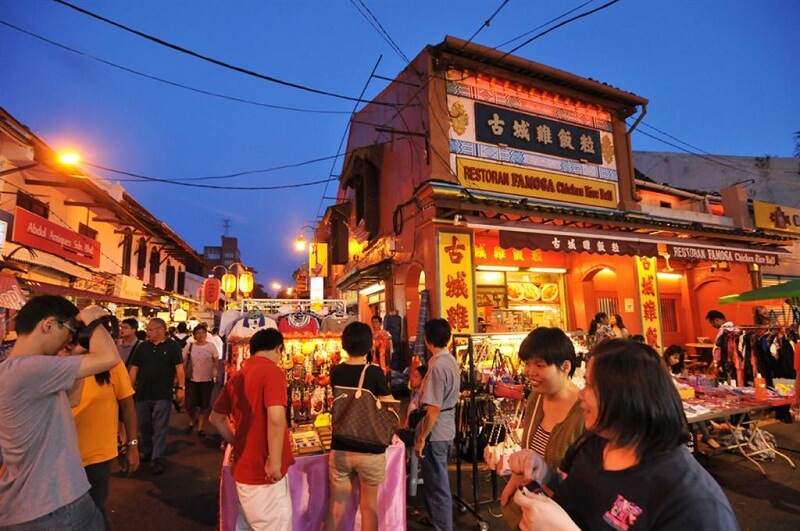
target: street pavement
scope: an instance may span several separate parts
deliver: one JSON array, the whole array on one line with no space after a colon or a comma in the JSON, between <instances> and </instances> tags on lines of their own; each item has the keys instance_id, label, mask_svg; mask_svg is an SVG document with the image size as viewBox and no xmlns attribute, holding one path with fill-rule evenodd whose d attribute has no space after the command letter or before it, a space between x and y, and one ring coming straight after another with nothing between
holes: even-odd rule
<instances>
[{"instance_id":1,"label":"street pavement","mask_svg":"<svg viewBox=\"0 0 800 531\"><path fill-rule=\"evenodd\" d=\"M219 439L211 426L206 428L207 435L201 438L194 434L186 435L182 432L189 421L183 412L172 415L166 469L162 475L151 475L147 463L143 463L141 470L131 477L122 476L118 464L113 468L107 512L114 531L135 530L209 530L217 527L219 480L222 454L219 450ZM761 462L768 476L763 477L754 464L735 454L721 454L708 459L700 457L703 465L720 484L731 503L743 531L794 531L800 528L800 471L792 469L787 462L778 457L775 461ZM775 435L780 449L800 464L800 424L785 424L773 421L763 427ZM408 530L432 529L415 522L424 510L424 485L420 485L417 496L408 499ZM481 517L493 531L510 529L503 520L491 514L500 514L499 503L481 504ZM478 470L479 500L488 501L491 497L490 473L486 470ZM478 529L477 520L469 511L455 514L455 530ZM463 495L471 501L470 465L463 465ZM455 492L455 466L451 465L452 482ZM501 491L503 482L498 482Z\"/></svg>"}]
</instances>

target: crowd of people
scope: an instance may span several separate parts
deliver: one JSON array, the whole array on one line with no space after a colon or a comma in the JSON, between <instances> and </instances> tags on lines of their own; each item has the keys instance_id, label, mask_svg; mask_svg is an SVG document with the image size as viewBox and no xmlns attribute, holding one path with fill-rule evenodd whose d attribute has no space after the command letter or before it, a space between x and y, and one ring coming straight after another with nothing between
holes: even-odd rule
<instances>
[{"instance_id":1,"label":"crowd of people","mask_svg":"<svg viewBox=\"0 0 800 531\"><path fill-rule=\"evenodd\" d=\"M174 407L185 405L189 420L186 432L204 436L206 417L232 449L232 471L239 507L237 529L291 529L293 504L287 474L294 463L287 416L287 375L281 364L285 350L283 334L274 328L259 330L250 339L250 356L224 386L216 386L222 347L201 323L189 333L179 328L172 337L162 318L147 321L144 340L136 335L139 324L134 318L121 321L116 343L109 332L107 311L94 305L80 310L61 296L33 297L16 315L17 341L0 370L0 529L108 529L105 507L113 461L120 455L128 474L147 462L153 475L164 472L167 432ZM738 529L736 518L719 486L688 452L689 428L672 376L682 372L686 354L681 347L669 347L663 357L644 343L631 339L620 317L598 314L592 334L603 336L593 343L581 390L571 379L579 363L572 340L559 328L536 327L520 344L518 358L531 389L522 423L522 449L509 457L511 474L500 498L508 524L528 529L626 529L635 523L644 528ZM439 530L453 530L453 506L448 467L456 433L455 409L461 393L461 367L450 349L451 331L448 321L436 317L423 324L428 361L410 372L411 401L397 433L420 460L427 512L420 521ZM357 444L339 437L334 423L328 472L329 494L326 530L340 530L353 486L358 484L361 528L368 531L379 528L378 490L386 475L386 444ZM368 359L375 346L375 328L357 321L347 325L340 338L348 359L331 369L330 382L334 388L363 388L380 400L393 400L381 361ZM722 328L728 326L723 316L709 313L709 322Z\"/></svg>"}]
</instances>

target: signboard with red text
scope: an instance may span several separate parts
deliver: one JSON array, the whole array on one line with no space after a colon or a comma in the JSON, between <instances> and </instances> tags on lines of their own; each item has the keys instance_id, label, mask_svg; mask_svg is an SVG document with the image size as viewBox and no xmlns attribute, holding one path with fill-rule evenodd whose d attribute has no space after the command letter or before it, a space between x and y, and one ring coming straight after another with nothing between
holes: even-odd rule
<instances>
[{"instance_id":1,"label":"signboard with red text","mask_svg":"<svg viewBox=\"0 0 800 531\"><path fill-rule=\"evenodd\" d=\"M475 329L475 294L472 233L440 231L437 233L438 265L438 286L441 317L449 322L453 333L473 333Z\"/></svg>"}]
</instances>

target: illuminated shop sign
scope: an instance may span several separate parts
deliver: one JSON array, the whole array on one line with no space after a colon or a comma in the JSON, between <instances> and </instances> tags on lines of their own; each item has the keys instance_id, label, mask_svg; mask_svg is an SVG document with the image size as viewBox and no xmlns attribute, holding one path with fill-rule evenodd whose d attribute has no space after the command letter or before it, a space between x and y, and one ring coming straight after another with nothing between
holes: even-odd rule
<instances>
[{"instance_id":1,"label":"illuminated shop sign","mask_svg":"<svg viewBox=\"0 0 800 531\"><path fill-rule=\"evenodd\" d=\"M614 183L597 181L540 170L491 163L458 157L457 162L457 177L464 187L505 194L602 207L613 209L617 207L616 188Z\"/></svg>"},{"instance_id":2,"label":"illuminated shop sign","mask_svg":"<svg viewBox=\"0 0 800 531\"><path fill-rule=\"evenodd\" d=\"M484 236L475 236L475 265L484 265L528 267L555 267L562 268L566 267L566 261L563 253L549 252L545 251L540 248L533 249L517 248L502 246L498 237Z\"/></svg>"},{"instance_id":3,"label":"illuminated shop sign","mask_svg":"<svg viewBox=\"0 0 800 531\"><path fill-rule=\"evenodd\" d=\"M658 351L662 350L662 340L658 286L656 279L657 265L655 257L636 257L638 288L640 300L640 314L642 321L642 328L646 343Z\"/></svg>"},{"instance_id":4,"label":"illuminated shop sign","mask_svg":"<svg viewBox=\"0 0 800 531\"><path fill-rule=\"evenodd\" d=\"M447 320L455 333L473 333L475 325L475 292L472 237L471 233L437 231L438 263L439 267L438 284L441 317Z\"/></svg>"},{"instance_id":5,"label":"illuminated shop sign","mask_svg":"<svg viewBox=\"0 0 800 531\"><path fill-rule=\"evenodd\" d=\"M756 264L760 266L773 266L778 265L778 256L774 254L764 253L755 251L736 249L728 249L720 247L685 246L668 244L667 251L673 259L740 263L749 264Z\"/></svg>"},{"instance_id":6,"label":"illuminated shop sign","mask_svg":"<svg viewBox=\"0 0 800 531\"><path fill-rule=\"evenodd\" d=\"M529 232L509 231L500 230L500 244L504 247L535 249L543 251L570 252L582 252L593 254L640 256L653 255L657 254L657 243L632 241L615 239L612 233L607 238L576 236L572 236L568 234L558 235Z\"/></svg>"},{"instance_id":7,"label":"illuminated shop sign","mask_svg":"<svg viewBox=\"0 0 800 531\"><path fill-rule=\"evenodd\" d=\"M753 204L755 225L759 228L784 231L796 233L800 233L800 209L792 208L753 200Z\"/></svg>"},{"instance_id":8,"label":"illuminated shop sign","mask_svg":"<svg viewBox=\"0 0 800 531\"><path fill-rule=\"evenodd\" d=\"M602 164L602 149L600 133L596 130L547 119L504 108L475 102L475 136L478 141L577 160L587 161L596 164Z\"/></svg>"}]
</instances>

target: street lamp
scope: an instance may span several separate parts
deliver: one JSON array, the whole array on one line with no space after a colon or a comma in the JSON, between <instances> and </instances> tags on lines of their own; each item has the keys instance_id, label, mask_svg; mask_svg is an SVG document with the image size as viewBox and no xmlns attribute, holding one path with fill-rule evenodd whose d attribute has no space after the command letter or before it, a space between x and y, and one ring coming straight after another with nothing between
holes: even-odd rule
<instances>
[{"instance_id":1,"label":"street lamp","mask_svg":"<svg viewBox=\"0 0 800 531\"><path fill-rule=\"evenodd\" d=\"M295 247L297 251L302 251L306 250L308 242L303 235L304 230L310 230L312 233L312 241L316 240L315 239L315 231L313 227L307 224L301 228L300 233L295 243Z\"/></svg>"},{"instance_id":2,"label":"street lamp","mask_svg":"<svg viewBox=\"0 0 800 531\"><path fill-rule=\"evenodd\" d=\"M281 289L282 285L278 282L273 282L272 284L271 282L271 287L275 293L275 297L277 300L279 291Z\"/></svg>"},{"instance_id":3,"label":"street lamp","mask_svg":"<svg viewBox=\"0 0 800 531\"><path fill-rule=\"evenodd\" d=\"M65 166L75 166L80 160L80 156L74 152L61 152L56 158L56 160ZM0 171L0 177L24 171L42 165L40 162L34 161L34 162L13 168Z\"/></svg>"}]
</instances>

